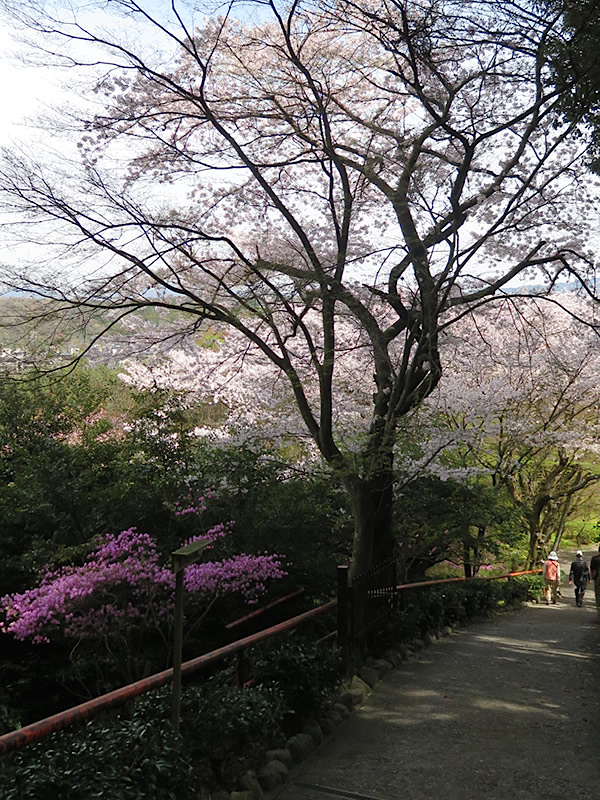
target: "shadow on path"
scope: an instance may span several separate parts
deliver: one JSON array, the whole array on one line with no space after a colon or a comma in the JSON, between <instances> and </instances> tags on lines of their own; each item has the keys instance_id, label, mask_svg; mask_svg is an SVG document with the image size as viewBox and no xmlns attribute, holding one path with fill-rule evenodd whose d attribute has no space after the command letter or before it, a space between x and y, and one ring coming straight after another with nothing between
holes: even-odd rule
<instances>
[{"instance_id":1,"label":"shadow on path","mask_svg":"<svg viewBox=\"0 0 600 800\"><path fill-rule=\"evenodd\" d=\"M277 800L426 800L469 800L477 798L561 800L584 792L593 798L597 794L600 735L600 629L591 591L586 596L583 609L576 608L571 590L564 585L562 599L557 606L532 605L471 626L441 640L385 676L363 706L317 752L296 770L290 782L276 794Z\"/></svg>"}]
</instances>

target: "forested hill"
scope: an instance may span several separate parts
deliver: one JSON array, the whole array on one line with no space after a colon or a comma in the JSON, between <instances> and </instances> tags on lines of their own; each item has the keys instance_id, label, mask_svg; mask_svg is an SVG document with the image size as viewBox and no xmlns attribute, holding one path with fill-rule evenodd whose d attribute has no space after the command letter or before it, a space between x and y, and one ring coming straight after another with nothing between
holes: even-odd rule
<instances>
[{"instance_id":1,"label":"forested hill","mask_svg":"<svg viewBox=\"0 0 600 800\"><path fill-rule=\"evenodd\" d=\"M149 344L145 332L159 329L172 330L175 312L153 307L137 310L135 314L114 323L115 312L98 312L87 320L84 328L77 314L56 316L54 303L46 299L38 299L22 295L0 296L0 363L34 362L39 363L47 359L71 360L75 356L89 348L85 358L91 363L103 363L116 364L123 359L148 348ZM111 326L108 332L102 335Z\"/></svg>"}]
</instances>

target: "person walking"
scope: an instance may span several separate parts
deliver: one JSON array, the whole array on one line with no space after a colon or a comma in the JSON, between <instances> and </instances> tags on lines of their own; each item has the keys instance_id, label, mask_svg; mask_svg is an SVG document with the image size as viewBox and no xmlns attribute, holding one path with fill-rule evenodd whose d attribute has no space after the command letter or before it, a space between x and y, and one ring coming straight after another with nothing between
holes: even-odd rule
<instances>
[{"instance_id":1,"label":"person walking","mask_svg":"<svg viewBox=\"0 0 600 800\"><path fill-rule=\"evenodd\" d=\"M545 585L546 604L552 603L556 604L557 593L560 585L560 567L558 557L556 551L551 551L547 559L544 564L543 570L543 574Z\"/></svg>"},{"instance_id":2,"label":"person walking","mask_svg":"<svg viewBox=\"0 0 600 800\"><path fill-rule=\"evenodd\" d=\"M574 585L576 606L582 608L585 591L588 583L591 578L590 568L584 559L582 551L578 549L575 560L571 564L569 575L569 585Z\"/></svg>"},{"instance_id":3,"label":"person walking","mask_svg":"<svg viewBox=\"0 0 600 800\"><path fill-rule=\"evenodd\" d=\"M597 611L600 619L600 544L599 546L599 553L591 558L590 565L591 579L594 581L595 597Z\"/></svg>"}]
</instances>

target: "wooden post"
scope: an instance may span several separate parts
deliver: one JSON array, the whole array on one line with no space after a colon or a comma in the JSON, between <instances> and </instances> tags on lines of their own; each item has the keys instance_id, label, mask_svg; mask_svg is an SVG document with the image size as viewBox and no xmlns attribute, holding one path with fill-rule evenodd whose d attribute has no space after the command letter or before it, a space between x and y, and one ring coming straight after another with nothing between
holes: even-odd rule
<instances>
[{"instance_id":1,"label":"wooden post","mask_svg":"<svg viewBox=\"0 0 600 800\"><path fill-rule=\"evenodd\" d=\"M172 724L175 734L179 732L180 713L181 701L181 674L182 654L183 632L183 576L184 574L183 569L176 573L175 609L173 661L172 704Z\"/></svg>"},{"instance_id":2,"label":"wooden post","mask_svg":"<svg viewBox=\"0 0 600 800\"><path fill-rule=\"evenodd\" d=\"M243 687L244 681L244 655L243 651L239 651L237 655L236 662L236 686L239 688Z\"/></svg>"},{"instance_id":3,"label":"wooden post","mask_svg":"<svg viewBox=\"0 0 600 800\"><path fill-rule=\"evenodd\" d=\"M183 580L185 567L199 560L208 542L200 540L172 552L172 570L176 576L174 633L173 652L172 716L172 724L175 734L179 732L181 697L181 673L183 638Z\"/></svg>"},{"instance_id":4,"label":"wooden post","mask_svg":"<svg viewBox=\"0 0 600 800\"><path fill-rule=\"evenodd\" d=\"M349 587L348 583L349 569L347 565L338 565L337 570L337 631L338 645L341 650L344 677L348 675L349 669Z\"/></svg>"}]
</instances>

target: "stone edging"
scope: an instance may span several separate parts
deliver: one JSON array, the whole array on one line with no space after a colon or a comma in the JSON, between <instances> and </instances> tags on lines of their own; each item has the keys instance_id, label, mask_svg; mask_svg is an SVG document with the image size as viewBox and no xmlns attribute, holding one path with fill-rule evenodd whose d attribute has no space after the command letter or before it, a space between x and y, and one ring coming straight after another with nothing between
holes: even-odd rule
<instances>
[{"instance_id":1,"label":"stone edging","mask_svg":"<svg viewBox=\"0 0 600 800\"><path fill-rule=\"evenodd\" d=\"M338 697L323 712L319 720L311 719L306 721L301 732L289 738L284 747L267 751L265 763L258 770L250 770L243 776L238 789L232 792L218 792L211 795L209 800L274 800L282 786L288 782L292 770L301 763L352 714L353 710L362 705L377 683L386 673L412 658L417 652L450 634L459 626L444 626L440 631L426 634L423 639L418 639L389 650L381 658L368 658L357 670Z\"/></svg>"}]
</instances>

